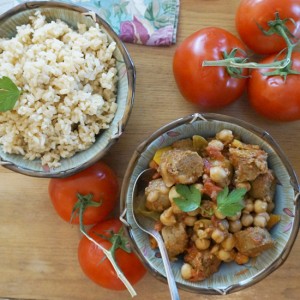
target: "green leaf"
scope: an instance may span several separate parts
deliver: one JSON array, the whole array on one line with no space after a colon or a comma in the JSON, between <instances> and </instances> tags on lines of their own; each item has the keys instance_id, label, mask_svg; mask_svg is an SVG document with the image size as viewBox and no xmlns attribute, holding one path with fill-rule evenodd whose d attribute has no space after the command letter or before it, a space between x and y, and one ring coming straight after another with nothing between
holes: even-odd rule
<instances>
[{"instance_id":1,"label":"green leaf","mask_svg":"<svg viewBox=\"0 0 300 300\"><path fill-rule=\"evenodd\" d=\"M222 191L218 193L217 200L217 208L219 212L225 216L230 217L234 216L244 208L244 204L243 199L247 191L245 188L237 189L232 190L230 193L228 187L225 187Z\"/></svg>"},{"instance_id":2,"label":"green leaf","mask_svg":"<svg viewBox=\"0 0 300 300\"><path fill-rule=\"evenodd\" d=\"M11 79L5 76L3 76L0 80L0 111L3 112L13 109L13 108L19 97L21 93L21 92Z\"/></svg>"},{"instance_id":3,"label":"green leaf","mask_svg":"<svg viewBox=\"0 0 300 300\"><path fill-rule=\"evenodd\" d=\"M187 212L193 211L199 207L201 203L201 194L199 190L193 185L189 186L187 185L180 184L176 185L176 192L181 196L173 199L175 203L182 211Z\"/></svg>"}]
</instances>

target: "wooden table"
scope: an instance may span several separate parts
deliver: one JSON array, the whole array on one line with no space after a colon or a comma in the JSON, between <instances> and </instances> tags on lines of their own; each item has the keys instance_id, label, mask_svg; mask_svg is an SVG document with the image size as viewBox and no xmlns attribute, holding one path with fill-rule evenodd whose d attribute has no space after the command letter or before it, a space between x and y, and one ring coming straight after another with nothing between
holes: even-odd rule
<instances>
[{"instance_id":1,"label":"wooden table","mask_svg":"<svg viewBox=\"0 0 300 300\"><path fill-rule=\"evenodd\" d=\"M48 180L32 178L20 175L1 167L0 172L1 205L0 214L0 299L35 299L94 300L131 299L129 292L115 292L103 289L93 283L82 273L77 260L77 247L80 237L77 227L67 224L58 217L51 206L47 190ZM104 159L117 173L121 182L128 162L135 147L144 139L161 126L172 120L194 112L199 112L199 108L186 102L178 92L172 73L172 58L176 46L165 48L154 48L135 45L127 45L137 68L136 98L133 111L125 133ZM218 26L235 33L234 14L239 0L182 0L177 45L186 37L198 29L209 26ZM298 238L290 255L284 265L261 282L245 290L223 297L223 299L290 299L299 299L300 291L300 238ZM251 109L245 98L217 112L237 117L254 124L266 130L278 141L294 168L298 176L300 176L300 161L298 156L300 147L300 121L289 123L275 123L260 117ZM135 287L138 294L137 299L169 299L168 287L148 273ZM181 299L220 299L220 296L209 296L193 294L180 290Z\"/></svg>"}]
</instances>

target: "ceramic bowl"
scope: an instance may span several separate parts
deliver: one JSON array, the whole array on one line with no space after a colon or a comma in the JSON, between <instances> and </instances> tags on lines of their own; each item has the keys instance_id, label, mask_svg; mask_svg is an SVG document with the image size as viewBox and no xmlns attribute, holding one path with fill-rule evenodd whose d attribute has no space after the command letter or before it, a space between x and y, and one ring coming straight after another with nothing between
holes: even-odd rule
<instances>
[{"instance_id":1,"label":"ceramic bowl","mask_svg":"<svg viewBox=\"0 0 300 300\"><path fill-rule=\"evenodd\" d=\"M281 215L281 221L271 229L271 236L276 242L276 246L244 265L238 265L234 262L228 263L223 263L218 272L202 282L190 282L182 279L180 273L182 261L173 262L172 267L178 287L193 292L207 294L227 294L251 286L264 278L278 268L288 257L298 232L300 216L299 211L300 207L299 184L296 176L287 159L278 145L268 133L243 121L228 116L206 113L208 114L194 114L175 121L163 127L151 135L148 139L138 146L131 159L126 172L121 193L121 205L122 217L127 232L135 249L149 271L159 279L166 281L166 276L158 250L154 250L150 248L148 236L137 227L132 215L133 208L132 199L133 186L137 177L148 165L157 149L167 146L180 139L190 137L195 134L207 137L213 137L219 131L223 129L231 129L235 135L239 135L244 142L258 145L268 153L268 165L275 172L278 182L276 188L275 213Z\"/></svg>"},{"instance_id":2,"label":"ceramic bowl","mask_svg":"<svg viewBox=\"0 0 300 300\"><path fill-rule=\"evenodd\" d=\"M76 153L73 157L61 160L61 166L57 168L52 169L42 166L41 161L37 159L33 161L26 160L20 155L13 155L4 153L0 146L0 151L1 165L12 170L26 175L38 177L61 177L73 174L91 165L105 155L112 145L116 142L123 132L131 112L134 99L135 81L135 69L132 61L124 45L115 33L107 23L97 15L82 7L53 1L37 1L23 3L8 11L0 17L0 38L12 38L16 33L16 26L28 23L28 18L37 10L41 11L48 21L60 19L67 23L71 27L77 29L77 22L88 25L87 27L93 26L96 22L108 34L109 39L115 41L117 45L114 55L117 61L118 78L119 76L118 85L117 100L118 108L114 118L108 129L104 130L98 135L95 143L88 149L84 151Z\"/></svg>"}]
</instances>

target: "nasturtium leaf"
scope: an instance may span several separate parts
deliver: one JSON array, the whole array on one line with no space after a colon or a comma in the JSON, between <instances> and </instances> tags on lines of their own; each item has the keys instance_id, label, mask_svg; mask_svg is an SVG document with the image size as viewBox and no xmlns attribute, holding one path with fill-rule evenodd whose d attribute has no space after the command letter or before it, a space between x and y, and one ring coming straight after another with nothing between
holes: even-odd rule
<instances>
[{"instance_id":1,"label":"nasturtium leaf","mask_svg":"<svg viewBox=\"0 0 300 300\"><path fill-rule=\"evenodd\" d=\"M14 106L20 96L21 92L15 84L11 79L5 76L3 76L0 80L0 111L3 112L11 110Z\"/></svg>"}]
</instances>

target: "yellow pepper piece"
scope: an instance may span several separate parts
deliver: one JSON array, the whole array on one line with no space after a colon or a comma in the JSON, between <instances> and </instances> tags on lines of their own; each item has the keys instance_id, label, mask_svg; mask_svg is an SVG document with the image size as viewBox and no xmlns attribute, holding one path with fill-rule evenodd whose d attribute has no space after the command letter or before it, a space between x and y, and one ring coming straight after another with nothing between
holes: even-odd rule
<instances>
[{"instance_id":1,"label":"yellow pepper piece","mask_svg":"<svg viewBox=\"0 0 300 300\"><path fill-rule=\"evenodd\" d=\"M172 147L170 146L166 146L168 147L164 147L157 150L153 158L153 159L155 162L156 163L159 165L161 161L161 157L163 153L172 149Z\"/></svg>"},{"instance_id":2,"label":"yellow pepper piece","mask_svg":"<svg viewBox=\"0 0 300 300\"><path fill-rule=\"evenodd\" d=\"M199 135L194 135L192 138L193 142L193 146L196 151L198 152L203 150L208 144L208 143L206 139Z\"/></svg>"},{"instance_id":3,"label":"yellow pepper piece","mask_svg":"<svg viewBox=\"0 0 300 300\"><path fill-rule=\"evenodd\" d=\"M266 228L269 230L279 222L281 218L280 215L272 214L270 214L270 218L268 222L267 223Z\"/></svg>"}]
</instances>

